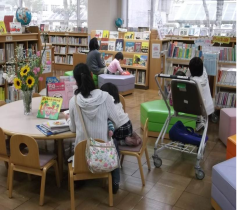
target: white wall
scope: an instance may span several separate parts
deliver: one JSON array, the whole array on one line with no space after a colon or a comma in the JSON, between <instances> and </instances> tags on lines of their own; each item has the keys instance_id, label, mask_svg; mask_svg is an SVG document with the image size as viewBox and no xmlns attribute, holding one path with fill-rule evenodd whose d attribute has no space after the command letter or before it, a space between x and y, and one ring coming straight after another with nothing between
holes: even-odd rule
<instances>
[{"instance_id":1,"label":"white wall","mask_svg":"<svg viewBox=\"0 0 238 210\"><path fill-rule=\"evenodd\" d=\"M120 13L121 9L119 8L120 6L120 0L88 0L88 29L89 33L93 30L99 29L104 30L116 30L115 24L114 24L116 17L120 17Z\"/></svg>"}]
</instances>

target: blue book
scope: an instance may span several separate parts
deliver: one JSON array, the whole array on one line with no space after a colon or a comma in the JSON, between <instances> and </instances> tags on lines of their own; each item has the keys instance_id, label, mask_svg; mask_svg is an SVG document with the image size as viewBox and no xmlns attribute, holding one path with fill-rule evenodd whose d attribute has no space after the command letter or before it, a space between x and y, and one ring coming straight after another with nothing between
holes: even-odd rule
<instances>
[{"instance_id":1,"label":"blue book","mask_svg":"<svg viewBox=\"0 0 238 210\"><path fill-rule=\"evenodd\" d=\"M54 135L54 133L53 133L44 127L45 126L40 125L36 125L36 128L46 136Z\"/></svg>"},{"instance_id":2,"label":"blue book","mask_svg":"<svg viewBox=\"0 0 238 210\"><path fill-rule=\"evenodd\" d=\"M125 51L128 52L134 52L135 43L133 42L126 42Z\"/></svg>"}]
</instances>

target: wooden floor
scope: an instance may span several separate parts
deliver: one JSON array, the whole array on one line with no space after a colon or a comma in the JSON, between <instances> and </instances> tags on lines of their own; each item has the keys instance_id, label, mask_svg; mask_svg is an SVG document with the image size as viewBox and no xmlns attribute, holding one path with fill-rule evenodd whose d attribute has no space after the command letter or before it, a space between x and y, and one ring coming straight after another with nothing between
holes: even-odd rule
<instances>
[{"instance_id":1,"label":"wooden floor","mask_svg":"<svg viewBox=\"0 0 238 210\"><path fill-rule=\"evenodd\" d=\"M101 180L91 181L84 183L78 183L75 187L76 209L81 210L156 210L211 210L211 184L212 166L225 160L226 154L226 148L218 138L218 124L214 124L210 123L208 133L209 139L206 146L205 157L201 164L206 174L205 179L201 181L195 180L194 173L195 156L191 156L172 151L163 151L160 155L163 161L163 166L159 169L155 168L152 162L152 170L148 173L145 157L142 158L146 184L143 188L141 183L139 170L136 159L132 157L125 157L121 174L121 178L120 189L117 195L114 196L114 207L110 208L107 206L108 196L107 189L102 189L102 184ZM67 187L67 169L66 164L62 187L58 189L55 183L54 171L49 171L46 179L45 204L42 208L38 206L39 201L40 181L40 177L33 177L32 181L28 181L27 175L19 173L15 173L13 196L12 200L8 198L8 192L6 188L6 178L7 172L4 163L0 162L0 210L7 210L11 209L22 210L65 210L70 209L70 196ZM144 90L135 90L133 94L125 97L127 111L133 124L135 131L141 135L140 122L140 104L144 102L159 99L158 91ZM153 146L156 138L149 138L149 145L148 145L150 157L153 153ZM53 150L53 142L48 144L48 149ZM69 140L65 142L65 148L68 149Z\"/></svg>"}]
</instances>

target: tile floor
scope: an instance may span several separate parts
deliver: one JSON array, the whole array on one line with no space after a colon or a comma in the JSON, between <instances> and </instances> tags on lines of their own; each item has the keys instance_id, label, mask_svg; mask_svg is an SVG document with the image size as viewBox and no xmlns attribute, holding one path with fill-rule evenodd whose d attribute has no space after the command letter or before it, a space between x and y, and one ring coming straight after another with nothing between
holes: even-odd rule
<instances>
[{"instance_id":1,"label":"tile floor","mask_svg":"<svg viewBox=\"0 0 238 210\"><path fill-rule=\"evenodd\" d=\"M108 198L107 190L102 187L102 182L98 180L94 181L88 181L81 185L75 187L75 195L76 205L78 210L133 210L180 210L184 209L189 210L207 210L212 209L210 202L211 196L211 182L212 166L225 160L226 147L218 140L218 125L210 123L208 132L209 140L206 148L205 157L201 164L206 173L206 177L201 181L196 180L194 176L194 166L195 156L191 156L172 151L162 151L160 156L164 162L161 168L155 168L151 159L152 170L149 172L147 168L145 157L142 160L146 183L144 188L141 184L140 175L136 159L131 157L125 157L123 167L121 170L121 177L120 190L114 197L114 207L109 208L107 204ZM6 189L6 169L4 163L0 162L0 210L7 210L11 209L20 210L32 210L36 209L43 210L65 210L70 209L70 195L67 189L67 168L66 164L63 182L60 190L56 186L53 171L49 171L46 182L45 199L45 206L38 206L39 199L40 181L40 177L33 177L32 181L28 181L27 175L19 173L15 173L14 190L12 199L8 199L8 192ZM146 90L135 90L134 94L126 97L126 108L134 127L137 133L142 134L140 127L140 104L144 102L159 99L158 91ZM149 138L148 146L150 158L153 152L154 138ZM54 144L48 143L49 149ZM66 140L65 145L68 145Z\"/></svg>"}]
</instances>

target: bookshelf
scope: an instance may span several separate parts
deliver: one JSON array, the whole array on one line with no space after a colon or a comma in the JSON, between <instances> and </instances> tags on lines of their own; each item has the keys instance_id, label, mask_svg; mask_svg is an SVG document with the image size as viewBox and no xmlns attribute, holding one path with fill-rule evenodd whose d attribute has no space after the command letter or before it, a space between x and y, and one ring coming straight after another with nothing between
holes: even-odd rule
<instances>
[{"instance_id":1,"label":"bookshelf","mask_svg":"<svg viewBox=\"0 0 238 210\"><path fill-rule=\"evenodd\" d=\"M123 69L128 71L135 76L135 84L136 88L144 89L148 89L149 88L150 62L150 38L146 40L147 39L127 39L123 37L125 37L125 33L137 33L135 32L118 32L118 39L123 39L123 51L120 51L123 53L124 61L123 60L124 64L122 62L121 66ZM126 51L127 44L126 43L128 42L135 43L140 43L141 47L143 42L148 44L147 52L130 52ZM134 59L134 55L145 56L147 56L147 61L145 65L146 66L136 65L126 65L126 59L131 60L131 64L132 63ZM113 61L114 57L119 51L102 50L98 50L103 54L108 55L112 55L112 59ZM96 30L92 30L91 33L91 38L95 37L96 33ZM116 46L116 43L117 39L109 38L108 37L108 41L114 41ZM104 38L96 38L100 41ZM107 66L110 63L106 63ZM109 35L110 37L110 33L109 31Z\"/></svg>"},{"instance_id":2,"label":"bookshelf","mask_svg":"<svg viewBox=\"0 0 238 210\"><path fill-rule=\"evenodd\" d=\"M55 71L59 70L68 71L73 69L73 55L74 53L78 53L84 50L88 50L88 34L86 33L65 32L64 32L48 32L48 43L51 43L54 48L54 69ZM42 36L41 37L41 41L43 41Z\"/></svg>"},{"instance_id":3,"label":"bookshelf","mask_svg":"<svg viewBox=\"0 0 238 210\"><path fill-rule=\"evenodd\" d=\"M0 70L3 69L3 64L4 66L10 57L15 56L15 49L18 45L22 45L24 49L26 49L30 51L30 49L36 53L36 52L41 49L39 48L40 44L40 40L39 31L38 27L32 26L28 28L28 29L30 33L16 34L4 34L0 35L0 52L4 53L4 58L0 63ZM4 88L4 100L9 100L9 90L13 89L12 84L9 84L6 80L4 85L0 85L0 92L2 92Z\"/></svg>"}]
</instances>

